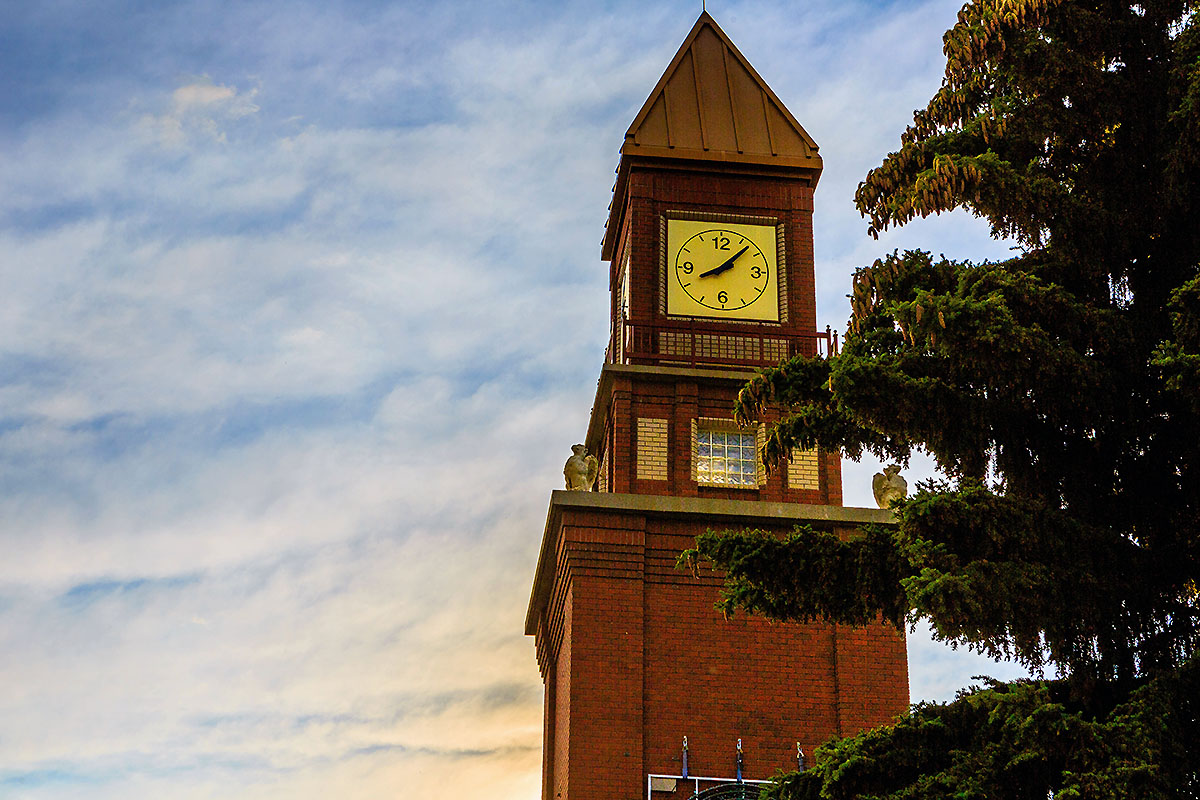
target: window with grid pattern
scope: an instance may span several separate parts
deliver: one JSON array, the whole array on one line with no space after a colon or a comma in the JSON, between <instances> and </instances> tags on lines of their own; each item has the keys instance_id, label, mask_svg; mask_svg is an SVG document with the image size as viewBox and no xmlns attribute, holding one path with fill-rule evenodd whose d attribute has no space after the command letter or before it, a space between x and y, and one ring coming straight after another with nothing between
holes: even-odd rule
<instances>
[{"instance_id":1,"label":"window with grid pattern","mask_svg":"<svg viewBox=\"0 0 1200 800\"><path fill-rule=\"evenodd\" d=\"M703 484L758 487L756 434L752 432L698 428L697 432L696 479Z\"/></svg>"}]
</instances>

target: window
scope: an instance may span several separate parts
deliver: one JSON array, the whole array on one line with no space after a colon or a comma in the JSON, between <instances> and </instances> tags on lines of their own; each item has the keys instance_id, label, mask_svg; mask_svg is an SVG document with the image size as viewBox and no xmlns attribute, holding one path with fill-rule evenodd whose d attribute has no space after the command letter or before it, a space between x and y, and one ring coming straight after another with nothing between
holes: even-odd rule
<instances>
[{"instance_id":1,"label":"window","mask_svg":"<svg viewBox=\"0 0 1200 800\"><path fill-rule=\"evenodd\" d=\"M759 464L758 433L755 429L740 429L729 420L711 420L703 419L693 422L693 477L702 485L724 486L755 489L759 487L762 472Z\"/></svg>"}]
</instances>

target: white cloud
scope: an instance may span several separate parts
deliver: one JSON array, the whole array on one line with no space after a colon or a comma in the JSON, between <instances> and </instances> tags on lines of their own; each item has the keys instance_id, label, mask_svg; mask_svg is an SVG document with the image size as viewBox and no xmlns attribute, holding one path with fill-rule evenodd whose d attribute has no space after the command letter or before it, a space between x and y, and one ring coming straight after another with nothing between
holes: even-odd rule
<instances>
[{"instance_id":1,"label":"white cloud","mask_svg":"<svg viewBox=\"0 0 1200 800\"><path fill-rule=\"evenodd\" d=\"M213 84L208 77L204 76L174 90L171 94L167 110L160 114L144 114L139 120L139 126L150 133L159 144L168 147L181 147L193 136L224 143L227 139L223 124L257 113L260 108L253 102L258 88L241 91L234 87Z\"/></svg>"}]
</instances>

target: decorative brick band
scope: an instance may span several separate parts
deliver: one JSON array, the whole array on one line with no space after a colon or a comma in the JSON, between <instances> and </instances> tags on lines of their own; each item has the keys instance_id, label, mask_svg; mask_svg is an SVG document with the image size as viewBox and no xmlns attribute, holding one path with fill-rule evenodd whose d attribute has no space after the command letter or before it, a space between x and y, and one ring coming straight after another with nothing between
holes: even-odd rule
<instances>
[{"instance_id":1,"label":"decorative brick band","mask_svg":"<svg viewBox=\"0 0 1200 800\"><path fill-rule=\"evenodd\" d=\"M637 478L645 480L660 480L664 481L668 479L668 420L653 418L637 418L636 469Z\"/></svg>"},{"instance_id":2,"label":"decorative brick band","mask_svg":"<svg viewBox=\"0 0 1200 800\"><path fill-rule=\"evenodd\" d=\"M818 452L815 448L810 450L792 452L788 460L787 473L788 487L794 489L819 490L819 465Z\"/></svg>"}]
</instances>

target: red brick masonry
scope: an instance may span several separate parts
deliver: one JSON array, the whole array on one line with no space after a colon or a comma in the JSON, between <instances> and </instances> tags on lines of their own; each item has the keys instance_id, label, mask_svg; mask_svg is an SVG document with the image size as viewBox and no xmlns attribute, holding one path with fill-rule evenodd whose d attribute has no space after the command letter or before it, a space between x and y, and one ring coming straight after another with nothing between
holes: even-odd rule
<instances>
[{"instance_id":1,"label":"red brick masonry","mask_svg":"<svg viewBox=\"0 0 1200 800\"><path fill-rule=\"evenodd\" d=\"M909 704L904 634L883 623L858 629L826 624L775 624L741 613L726 621L713 607L721 578L704 569L699 579L674 567L676 558L703 530L754 527L786 533L797 523L852 536L857 524L891 521L887 511L764 501L556 491L552 496L525 632L535 636L538 661L546 687L543 800L633 800L646 796L646 774L679 774L681 739L689 738L689 767L692 774L727 776L733 774L736 740L743 739L745 777L769 778L779 769L794 768L797 740L808 754L825 740L889 721Z\"/></svg>"},{"instance_id":2,"label":"red brick masonry","mask_svg":"<svg viewBox=\"0 0 1200 800\"><path fill-rule=\"evenodd\" d=\"M840 505L842 501L840 454L823 452L820 461L820 489L814 490L787 488L783 468L772 472L763 488L753 489L700 486L691 476L691 421L700 417L729 418L738 391L754 373L724 370L605 364L601 374L585 443L591 452L603 456L607 482L610 492L749 500ZM642 480L637 478L635 430L638 418L665 419L668 424L668 480ZM769 425L778 419L775 412L762 416L761 421Z\"/></svg>"}]
</instances>

